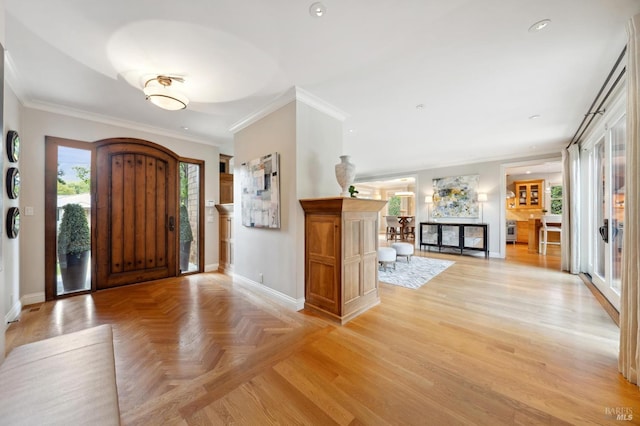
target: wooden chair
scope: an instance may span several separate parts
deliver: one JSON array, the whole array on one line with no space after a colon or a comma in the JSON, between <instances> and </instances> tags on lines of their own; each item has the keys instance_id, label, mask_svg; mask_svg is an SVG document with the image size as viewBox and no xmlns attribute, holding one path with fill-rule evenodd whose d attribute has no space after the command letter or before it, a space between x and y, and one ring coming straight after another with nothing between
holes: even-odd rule
<instances>
[{"instance_id":1,"label":"wooden chair","mask_svg":"<svg viewBox=\"0 0 640 426\"><path fill-rule=\"evenodd\" d=\"M386 221L387 225L386 230L386 237L387 241L392 240L396 240L400 237L398 216L385 216Z\"/></svg>"},{"instance_id":2,"label":"wooden chair","mask_svg":"<svg viewBox=\"0 0 640 426\"><path fill-rule=\"evenodd\" d=\"M404 240L415 239L415 216L413 216L406 219L406 222L402 229L402 237Z\"/></svg>"}]
</instances>

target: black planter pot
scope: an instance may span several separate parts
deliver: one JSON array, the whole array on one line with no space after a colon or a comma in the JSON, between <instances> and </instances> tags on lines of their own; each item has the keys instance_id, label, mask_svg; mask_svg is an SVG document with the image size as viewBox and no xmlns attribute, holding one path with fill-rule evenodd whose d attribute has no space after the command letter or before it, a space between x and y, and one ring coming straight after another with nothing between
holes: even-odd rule
<instances>
[{"instance_id":1,"label":"black planter pot","mask_svg":"<svg viewBox=\"0 0 640 426\"><path fill-rule=\"evenodd\" d=\"M60 269L62 278L63 286L65 293L87 289L85 286L87 277L88 263L90 256L90 251L85 251L79 255L73 254L66 254L66 267L63 266L64 262L60 262L61 264Z\"/></svg>"},{"instance_id":2,"label":"black planter pot","mask_svg":"<svg viewBox=\"0 0 640 426\"><path fill-rule=\"evenodd\" d=\"M189 269L189 263L190 253L191 241L187 242L181 242L180 245L180 271L183 272L187 272Z\"/></svg>"}]
</instances>

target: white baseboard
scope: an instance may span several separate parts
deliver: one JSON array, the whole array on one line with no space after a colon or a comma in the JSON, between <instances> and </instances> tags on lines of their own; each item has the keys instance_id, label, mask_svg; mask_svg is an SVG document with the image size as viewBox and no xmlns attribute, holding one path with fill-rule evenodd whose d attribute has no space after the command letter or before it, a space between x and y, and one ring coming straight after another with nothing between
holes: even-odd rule
<instances>
[{"instance_id":1,"label":"white baseboard","mask_svg":"<svg viewBox=\"0 0 640 426\"><path fill-rule=\"evenodd\" d=\"M251 289L256 291L283 305L287 308L294 311L298 311L304 308L305 298L296 299L264 285L237 274L232 274L233 278L250 287Z\"/></svg>"},{"instance_id":2,"label":"white baseboard","mask_svg":"<svg viewBox=\"0 0 640 426\"><path fill-rule=\"evenodd\" d=\"M22 305L20 300L17 300L12 307L5 317L5 324L9 324L11 322L15 321L19 316L22 309Z\"/></svg>"},{"instance_id":3,"label":"white baseboard","mask_svg":"<svg viewBox=\"0 0 640 426\"><path fill-rule=\"evenodd\" d=\"M43 292L39 292L37 293L26 294L20 298L20 302L22 303L22 306L25 306L33 304L42 303L45 301L45 293Z\"/></svg>"},{"instance_id":4,"label":"white baseboard","mask_svg":"<svg viewBox=\"0 0 640 426\"><path fill-rule=\"evenodd\" d=\"M204 270L204 272L213 272L217 271L219 267L219 263L217 263L213 264L205 265Z\"/></svg>"}]
</instances>

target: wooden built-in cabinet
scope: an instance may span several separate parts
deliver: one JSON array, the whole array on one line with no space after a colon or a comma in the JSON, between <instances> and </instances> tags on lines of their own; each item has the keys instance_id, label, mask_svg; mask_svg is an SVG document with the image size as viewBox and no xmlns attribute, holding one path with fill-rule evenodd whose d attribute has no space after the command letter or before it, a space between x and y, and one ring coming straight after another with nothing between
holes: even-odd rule
<instances>
[{"instance_id":1,"label":"wooden built-in cabinet","mask_svg":"<svg viewBox=\"0 0 640 426\"><path fill-rule=\"evenodd\" d=\"M220 177L219 184L220 204L229 204L233 203L233 174L230 173L230 160L234 157L224 154L220 154Z\"/></svg>"},{"instance_id":2,"label":"wooden built-in cabinet","mask_svg":"<svg viewBox=\"0 0 640 426\"><path fill-rule=\"evenodd\" d=\"M219 215L219 264L218 271L224 273L228 273L233 271L233 213L234 204L225 204L223 205L216 205Z\"/></svg>"},{"instance_id":3,"label":"wooden built-in cabinet","mask_svg":"<svg viewBox=\"0 0 640 426\"><path fill-rule=\"evenodd\" d=\"M343 324L362 312L379 303L378 284L378 213L387 201L348 198L321 198L299 200L305 213L305 308L316 310L338 321Z\"/></svg>"},{"instance_id":4,"label":"wooden built-in cabinet","mask_svg":"<svg viewBox=\"0 0 640 426\"><path fill-rule=\"evenodd\" d=\"M516 198L516 208L521 209L542 209L543 207L544 193L543 180L532 180L528 181L516 181L514 182Z\"/></svg>"}]
</instances>

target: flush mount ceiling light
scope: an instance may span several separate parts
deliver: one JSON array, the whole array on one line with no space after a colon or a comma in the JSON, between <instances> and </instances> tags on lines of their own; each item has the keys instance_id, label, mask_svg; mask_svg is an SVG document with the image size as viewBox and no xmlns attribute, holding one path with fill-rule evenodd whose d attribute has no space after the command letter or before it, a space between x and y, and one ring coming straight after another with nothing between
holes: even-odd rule
<instances>
[{"instance_id":1,"label":"flush mount ceiling light","mask_svg":"<svg viewBox=\"0 0 640 426\"><path fill-rule=\"evenodd\" d=\"M316 2L310 5L309 12L312 17L322 17L326 13L326 9L325 5L321 2Z\"/></svg>"},{"instance_id":2,"label":"flush mount ceiling light","mask_svg":"<svg viewBox=\"0 0 640 426\"><path fill-rule=\"evenodd\" d=\"M176 82L180 83L184 83L184 79L180 77L168 76L159 75L146 81L143 90L146 96L146 99L158 107L168 110L180 110L186 108L189 102L188 98L173 87L172 88L172 83Z\"/></svg>"},{"instance_id":3,"label":"flush mount ceiling light","mask_svg":"<svg viewBox=\"0 0 640 426\"><path fill-rule=\"evenodd\" d=\"M529 27L528 31L532 33L541 31L542 30L546 28L551 23L551 19L545 19L535 23Z\"/></svg>"}]
</instances>

